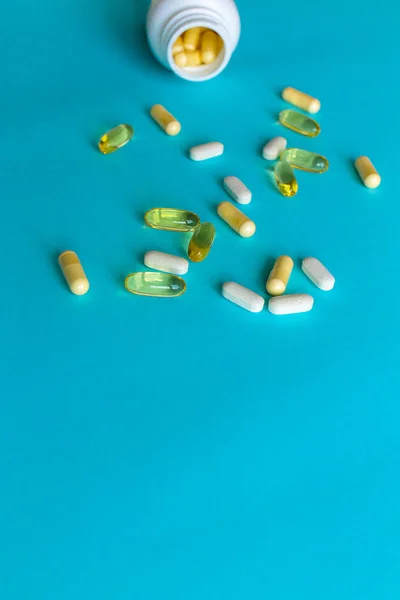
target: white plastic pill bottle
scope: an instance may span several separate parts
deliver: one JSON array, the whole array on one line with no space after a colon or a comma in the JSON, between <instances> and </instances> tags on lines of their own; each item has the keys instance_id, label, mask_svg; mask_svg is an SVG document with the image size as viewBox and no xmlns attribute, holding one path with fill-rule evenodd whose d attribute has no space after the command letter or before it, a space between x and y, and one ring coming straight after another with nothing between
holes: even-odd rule
<instances>
[{"instance_id":1,"label":"white plastic pill bottle","mask_svg":"<svg viewBox=\"0 0 400 600\"><path fill-rule=\"evenodd\" d=\"M155 56L159 62L176 73L179 77L192 81L204 81L212 78L219 74L227 65L239 41L241 28L239 14L234 0L153 0L148 13L147 22L147 33L150 46ZM217 33L222 41L221 48L215 60L210 64L188 67L179 67L175 64L172 48L175 41L189 29L201 26Z\"/></svg>"}]
</instances>

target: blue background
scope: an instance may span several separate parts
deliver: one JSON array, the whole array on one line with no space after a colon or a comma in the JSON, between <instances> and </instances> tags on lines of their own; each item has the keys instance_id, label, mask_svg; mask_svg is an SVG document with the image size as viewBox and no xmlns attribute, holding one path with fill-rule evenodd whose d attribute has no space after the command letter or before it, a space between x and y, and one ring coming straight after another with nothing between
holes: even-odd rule
<instances>
[{"instance_id":1,"label":"blue background","mask_svg":"<svg viewBox=\"0 0 400 600\"><path fill-rule=\"evenodd\" d=\"M369 6L360 0L324 4L238 0L243 29L240 45L228 69L214 81L195 85L180 80L154 62L145 42L144 22L148 2L129 0L15 0L4 7L0 40L2 61L0 162L2 210L0 222L1 265L0 562L0 596L8 600L173 599L395 599L400 595L399 308L399 208L397 167L392 161L398 142L397 108L399 51L396 15L389 0ZM143 268L143 253L150 248L184 255L184 237L144 228L143 214L148 208L165 205L194 210L217 226L216 243L207 261L189 266L187 294L175 301L135 297L123 290L124 275ZM312 313L287 317L247 313L220 297L220 283L233 279L261 294L273 259L284 252L297 262L287 291L313 293L316 302ZM300 191L294 199L284 199L273 187L259 151L273 135L287 135L289 144L315 150L329 158L332 168L321 177L298 172ZM312 141L277 126L276 114L286 106L278 93L289 84L321 98L321 136ZM254 194L246 211L259 228L252 239L242 240L216 216L216 204L227 198L220 181L230 173L242 178ZM69 247L78 253L92 285L85 298L70 294L56 264L58 254ZM105 158L95 147L100 134L122 121L135 127L135 139L123 150ZM307 255L318 256L337 278L333 292L321 292L300 272L300 259ZM369 155L383 176L382 187L372 192L363 187L353 169L353 159L361 154ZM172 140L148 116L150 105L161 102L184 124L181 135ZM225 142L225 156L203 164L192 163L187 156L188 147L214 139Z\"/></svg>"}]
</instances>

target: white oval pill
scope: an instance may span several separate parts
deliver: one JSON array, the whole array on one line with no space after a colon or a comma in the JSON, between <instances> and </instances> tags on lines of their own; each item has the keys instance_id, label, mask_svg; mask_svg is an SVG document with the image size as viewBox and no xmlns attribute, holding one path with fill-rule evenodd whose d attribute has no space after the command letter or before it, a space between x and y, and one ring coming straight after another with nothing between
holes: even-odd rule
<instances>
[{"instance_id":1,"label":"white oval pill","mask_svg":"<svg viewBox=\"0 0 400 600\"><path fill-rule=\"evenodd\" d=\"M224 145L219 142L210 142L205 144L197 146L191 148L189 152L191 159L195 161L201 161L216 157L222 155L224 151Z\"/></svg>"},{"instance_id":2,"label":"white oval pill","mask_svg":"<svg viewBox=\"0 0 400 600\"><path fill-rule=\"evenodd\" d=\"M169 254L157 251L148 251L144 256L144 264L148 267L160 271L180 275L188 273L189 263L186 259Z\"/></svg>"},{"instance_id":3,"label":"white oval pill","mask_svg":"<svg viewBox=\"0 0 400 600\"><path fill-rule=\"evenodd\" d=\"M223 179L224 187L226 190L234 200L240 204L247 204L251 202L252 196L251 192L245 185L241 180L234 176L228 176Z\"/></svg>"},{"instance_id":4,"label":"white oval pill","mask_svg":"<svg viewBox=\"0 0 400 600\"><path fill-rule=\"evenodd\" d=\"M268 309L272 314L279 315L283 315L307 312L313 308L314 298L307 294L289 294L287 295L277 296L270 298L268 305Z\"/></svg>"},{"instance_id":5,"label":"white oval pill","mask_svg":"<svg viewBox=\"0 0 400 600\"><path fill-rule=\"evenodd\" d=\"M263 157L268 160L276 160L282 152L286 149L287 145L287 141L283 136L279 136L270 140L264 147L262 153Z\"/></svg>"},{"instance_id":6,"label":"white oval pill","mask_svg":"<svg viewBox=\"0 0 400 600\"><path fill-rule=\"evenodd\" d=\"M317 287L322 290L327 291L332 290L335 284L335 278L317 258L311 257L306 257L302 262L302 270Z\"/></svg>"},{"instance_id":7,"label":"white oval pill","mask_svg":"<svg viewBox=\"0 0 400 600\"><path fill-rule=\"evenodd\" d=\"M240 284L233 282L225 282L222 287L222 294L226 299L251 312L256 313L262 311L265 302L264 298Z\"/></svg>"}]
</instances>

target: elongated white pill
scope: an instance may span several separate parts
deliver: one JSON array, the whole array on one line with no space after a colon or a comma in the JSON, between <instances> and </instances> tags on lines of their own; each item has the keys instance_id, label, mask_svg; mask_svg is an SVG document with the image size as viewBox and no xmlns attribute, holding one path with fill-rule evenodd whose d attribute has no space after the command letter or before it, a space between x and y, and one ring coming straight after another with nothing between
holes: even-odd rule
<instances>
[{"instance_id":1,"label":"elongated white pill","mask_svg":"<svg viewBox=\"0 0 400 600\"><path fill-rule=\"evenodd\" d=\"M222 287L222 294L226 299L251 312L257 313L262 311L265 303L264 298L240 284L233 282L225 282Z\"/></svg>"},{"instance_id":2,"label":"elongated white pill","mask_svg":"<svg viewBox=\"0 0 400 600\"><path fill-rule=\"evenodd\" d=\"M264 147L262 152L263 156L266 160L276 160L282 152L286 149L287 145L287 141L283 136L279 136L270 140Z\"/></svg>"},{"instance_id":3,"label":"elongated white pill","mask_svg":"<svg viewBox=\"0 0 400 600\"><path fill-rule=\"evenodd\" d=\"M268 309L272 314L279 315L283 315L307 312L313 308L314 298L307 294L289 294L287 295L277 296L270 298L268 305Z\"/></svg>"},{"instance_id":4,"label":"elongated white pill","mask_svg":"<svg viewBox=\"0 0 400 600\"><path fill-rule=\"evenodd\" d=\"M144 264L148 267L155 270L174 274L181 275L188 273L189 263L186 259L166 253L155 251L148 251L144 256Z\"/></svg>"},{"instance_id":5,"label":"elongated white pill","mask_svg":"<svg viewBox=\"0 0 400 600\"><path fill-rule=\"evenodd\" d=\"M317 258L311 257L306 257L302 262L302 270L317 287L322 290L327 291L332 290L335 284L335 278Z\"/></svg>"},{"instance_id":6,"label":"elongated white pill","mask_svg":"<svg viewBox=\"0 0 400 600\"><path fill-rule=\"evenodd\" d=\"M192 147L189 152L190 158L195 161L201 161L216 157L222 155L224 151L224 145L219 142L210 142L198 146Z\"/></svg>"},{"instance_id":7,"label":"elongated white pill","mask_svg":"<svg viewBox=\"0 0 400 600\"><path fill-rule=\"evenodd\" d=\"M234 176L226 176L223 181L225 190L227 191L234 200L240 204L246 204L250 203L252 198L252 194L250 190L245 185L241 180Z\"/></svg>"}]
</instances>

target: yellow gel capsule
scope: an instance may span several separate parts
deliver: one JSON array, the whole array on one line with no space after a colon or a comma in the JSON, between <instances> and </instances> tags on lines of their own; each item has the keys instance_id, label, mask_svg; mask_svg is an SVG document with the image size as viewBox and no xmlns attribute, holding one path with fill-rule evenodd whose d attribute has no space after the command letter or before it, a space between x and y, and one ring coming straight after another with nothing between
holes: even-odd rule
<instances>
[{"instance_id":1,"label":"yellow gel capsule","mask_svg":"<svg viewBox=\"0 0 400 600\"><path fill-rule=\"evenodd\" d=\"M184 49L187 51L194 51L199 48L200 43L200 39L203 28L201 27L195 27L185 31L183 35L183 39Z\"/></svg>"},{"instance_id":2,"label":"yellow gel capsule","mask_svg":"<svg viewBox=\"0 0 400 600\"><path fill-rule=\"evenodd\" d=\"M174 56L174 61L176 65L180 68L183 68L187 66L188 61L187 56L185 52L180 52Z\"/></svg>"},{"instance_id":3,"label":"yellow gel capsule","mask_svg":"<svg viewBox=\"0 0 400 600\"><path fill-rule=\"evenodd\" d=\"M298 184L293 171L292 167L287 163L283 161L278 161L275 166L274 170L274 174L277 185L280 192L283 196L288 197L292 197L297 193L298 189Z\"/></svg>"},{"instance_id":4,"label":"yellow gel capsule","mask_svg":"<svg viewBox=\"0 0 400 600\"><path fill-rule=\"evenodd\" d=\"M366 187L370 189L374 189L378 187L381 182L381 178L374 166L369 158L365 156L360 156L355 162L355 166L358 172L361 179Z\"/></svg>"},{"instance_id":5,"label":"yellow gel capsule","mask_svg":"<svg viewBox=\"0 0 400 600\"><path fill-rule=\"evenodd\" d=\"M100 151L105 155L110 154L117 150L121 148L125 145L132 139L134 132L133 128L127 124L121 124L104 134L101 138L98 145Z\"/></svg>"},{"instance_id":6,"label":"yellow gel capsule","mask_svg":"<svg viewBox=\"0 0 400 600\"><path fill-rule=\"evenodd\" d=\"M199 66L202 64L200 51L196 50L197 51L187 51L186 54L187 63L186 66L190 67L194 67Z\"/></svg>"},{"instance_id":7,"label":"yellow gel capsule","mask_svg":"<svg viewBox=\"0 0 400 600\"><path fill-rule=\"evenodd\" d=\"M218 52L218 35L214 31L208 30L203 33L201 39L201 59L204 64L210 64L216 59Z\"/></svg>"},{"instance_id":8,"label":"yellow gel capsule","mask_svg":"<svg viewBox=\"0 0 400 600\"><path fill-rule=\"evenodd\" d=\"M268 278L266 285L266 289L269 294L274 296L283 294L285 292L294 264L292 259L288 256L281 256L277 258Z\"/></svg>"},{"instance_id":9,"label":"yellow gel capsule","mask_svg":"<svg viewBox=\"0 0 400 600\"><path fill-rule=\"evenodd\" d=\"M195 230L188 246L188 255L190 260L194 262L201 262L207 257L215 239L215 228L213 224L208 222L200 224Z\"/></svg>"},{"instance_id":10,"label":"yellow gel capsule","mask_svg":"<svg viewBox=\"0 0 400 600\"><path fill-rule=\"evenodd\" d=\"M193 231L199 224L201 219L196 214L189 211L171 208L153 208L146 212L144 216L144 219L147 225L155 229L183 232Z\"/></svg>"},{"instance_id":11,"label":"yellow gel capsule","mask_svg":"<svg viewBox=\"0 0 400 600\"><path fill-rule=\"evenodd\" d=\"M290 148L283 151L280 155L280 160L289 163L293 168L310 172L321 173L326 172L329 166L328 160L325 157L309 151L296 148Z\"/></svg>"},{"instance_id":12,"label":"yellow gel capsule","mask_svg":"<svg viewBox=\"0 0 400 600\"><path fill-rule=\"evenodd\" d=\"M144 296L161 297L177 297L183 294L186 290L186 285L184 280L178 276L167 273L153 272L137 272L128 275L125 279L125 288L131 293Z\"/></svg>"},{"instance_id":13,"label":"yellow gel capsule","mask_svg":"<svg viewBox=\"0 0 400 600\"><path fill-rule=\"evenodd\" d=\"M181 130L181 126L180 122L176 120L174 116L170 113L160 104L156 104L151 108L150 113L152 117L168 135L173 136L177 135Z\"/></svg>"},{"instance_id":14,"label":"yellow gel capsule","mask_svg":"<svg viewBox=\"0 0 400 600\"><path fill-rule=\"evenodd\" d=\"M296 132L308 137L316 137L320 132L320 127L318 123L312 119L298 112L291 109L287 109L280 112L279 116L279 120L282 125Z\"/></svg>"},{"instance_id":15,"label":"yellow gel capsule","mask_svg":"<svg viewBox=\"0 0 400 600\"><path fill-rule=\"evenodd\" d=\"M233 229L241 236L247 238L252 236L256 230L256 224L232 204L230 202L224 201L218 205L217 210L219 216Z\"/></svg>"},{"instance_id":16,"label":"yellow gel capsule","mask_svg":"<svg viewBox=\"0 0 400 600\"><path fill-rule=\"evenodd\" d=\"M76 253L72 251L65 251L59 256L58 261L61 269L72 293L76 295L85 295L89 289L89 282L85 274L82 266Z\"/></svg>"},{"instance_id":17,"label":"yellow gel capsule","mask_svg":"<svg viewBox=\"0 0 400 600\"><path fill-rule=\"evenodd\" d=\"M174 57L176 54L184 52L184 45L182 36L179 36L174 43L172 47L172 53Z\"/></svg>"},{"instance_id":18,"label":"yellow gel capsule","mask_svg":"<svg viewBox=\"0 0 400 600\"><path fill-rule=\"evenodd\" d=\"M317 99L292 87L286 87L282 92L282 98L287 102L295 106L312 114L316 113L320 110L321 106L320 101Z\"/></svg>"}]
</instances>

